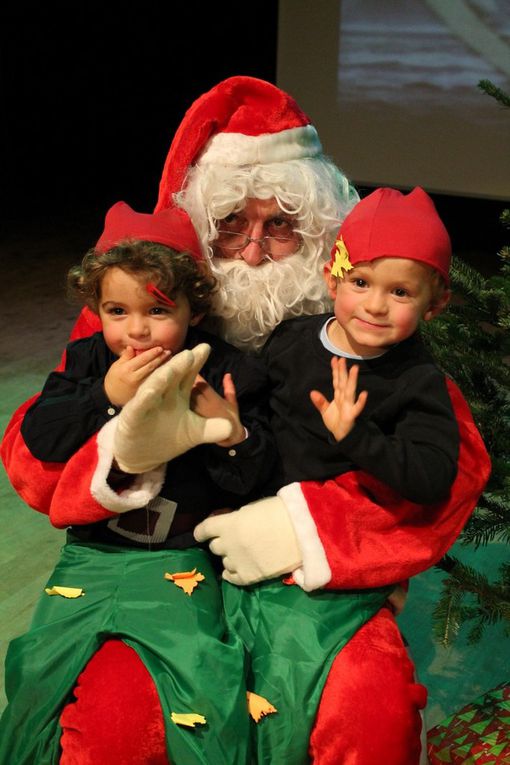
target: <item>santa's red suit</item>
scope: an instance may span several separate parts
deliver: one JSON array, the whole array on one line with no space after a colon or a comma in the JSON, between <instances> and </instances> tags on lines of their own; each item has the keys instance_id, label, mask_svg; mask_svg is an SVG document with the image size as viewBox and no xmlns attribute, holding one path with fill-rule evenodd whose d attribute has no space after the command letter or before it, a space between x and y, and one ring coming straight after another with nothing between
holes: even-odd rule
<instances>
[{"instance_id":1,"label":"santa's red suit","mask_svg":"<svg viewBox=\"0 0 510 765\"><path fill-rule=\"evenodd\" d=\"M433 507L422 507L396 498L393 493L366 474L355 472L342 476L342 481L293 485L279 495L316 527L316 538L309 539L303 562L304 583L308 590L320 586L340 589L371 587L407 579L436 563L454 542L470 514L487 480L490 468L489 459L465 401L456 385L448 384L461 435L458 472L449 501ZM391 762L406 764L417 761L417 752L408 747L419 738L420 717L417 711L425 705L425 690L414 682L413 671L390 609L384 609L361 628L336 658L324 690L310 744L315 763L374 763L374 751L392 752ZM112 745L119 754L118 763L166 762L163 719L153 683L134 651L119 641L107 641L82 673L77 690L78 703L69 705L62 715L64 757L61 762L79 762L84 741L94 739L95 763L111 763ZM112 455L103 433L93 438L65 465L38 463L27 450L19 431L26 405L17 412L6 431L1 454L14 488L29 505L48 515L56 527L91 522L115 516L115 509L134 507L152 496L151 478L141 476L138 485L116 496L106 483ZM155 759L143 759L137 741L137 731L144 730L144 758L149 744ZM123 709L123 716L116 715L114 727L109 709ZM349 503L349 513L337 512L344 501ZM330 570L329 581L321 580Z\"/></svg>"},{"instance_id":2,"label":"santa's red suit","mask_svg":"<svg viewBox=\"0 0 510 765\"><path fill-rule=\"evenodd\" d=\"M358 589L402 582L435 564L453 544L477 502L490 472L489 458L466 403L454 382L448 384L461 438L457 475L448 501L432 506L421 506L398 498L392 491L362 471L346 473L337 481L296 483L279 491L292 520L304 556L299 585L309 591L319 588ZM315 765L411 765L419 762L420 709L425 706L426 690L415 682L413 666L408 657L390 607L385 607L361 628L337 656L326 681L310 741L310 753ZM168 763L164 741L164 727L158 698L151 678L135 652L120 641L108 640L95 655L81 674L75 693L77 701L64 709L61 720L63 731L63 763L81 763L134 765ZM48 515L52 524L59 528L114 517L117 512L140 507L154 496L156 483L152 474L138 476L132 486L117 494L106 483L112 461L112 443L108 426L86 443L66 464L40 463L27 451L19 427L31 400L16 412L8 427L2 445L2 458L14 489L33 508ZM296 107L301 122L266 128L269 133L289 133L302 156L321 149L308 129L304 141L298 132L304 121ZM73 333L73 339L98 330L97 318L85 311ZM179 167L176 176L168 186L168 173L164 174L161 207L166 196L182 179ZM204 132L197 144L202 148L218 128L204 120ZM244 132L239 120L220 134ZM196 146L189 156L182 155L185 168L196 159ZM229 100L227 112L238 111L239 99ZM252 85L250 78L234 78L245 88ZM249 136L263 132L259 124ZM348 512L338 511L347 502ZM182 126L175 140L182 140Z\"/></svg>"}]
</instances>

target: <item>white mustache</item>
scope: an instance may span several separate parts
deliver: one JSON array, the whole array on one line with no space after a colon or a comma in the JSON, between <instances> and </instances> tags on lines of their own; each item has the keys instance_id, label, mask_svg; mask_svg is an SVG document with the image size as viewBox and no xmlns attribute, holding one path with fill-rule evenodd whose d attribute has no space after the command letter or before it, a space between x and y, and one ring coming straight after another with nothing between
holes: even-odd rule
<instances>
[{"instance_id":1,"label":"white mustache","mask_svg":"<svg viewBox=\"0 0 510 765\"><path fill-rule=\"evenodd\" d=\"M331 305L316 257L299 253L276 262L269 259L257 267L248 266L243 260L215 259L212 265L214 274L220 285L214 297L212 316L221 318L219 332L228 341L240 348L253 350L259 349L275 327L285 319L303 315L317 314L330 310Z\"/></svg>"}]
</instances>

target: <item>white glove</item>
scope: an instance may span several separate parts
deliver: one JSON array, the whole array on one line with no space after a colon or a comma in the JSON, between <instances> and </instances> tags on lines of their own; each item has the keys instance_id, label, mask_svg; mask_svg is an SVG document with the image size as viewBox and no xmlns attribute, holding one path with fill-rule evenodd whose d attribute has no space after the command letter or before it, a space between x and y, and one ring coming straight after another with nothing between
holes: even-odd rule
<instances>
[{"instance_id":1,"label":"white glove","mask_svg":"<svg viewBox=\"0 0 510 765\"><path fill-rule=\"evenodd\" d=\"M263 499L242 507L237 511L207 518L194 529L195 539L201 543L210 539L209 547L213 553L222 557L224 567L223 578L233 584L246 585L275 577L292 571L301 565L302 557L290 517L282 500L276 496Z\"/></svg>"},{"instance_id":2,"label":"white glove","mask_svg":"<svg viewBox=\"0 0 510 765\"><path fill-rule=\"evenodd\" d=\"M190 410L190 394L196 375L205 362L210 352L210 346L204 343L191 350L183 350L153 372L141 385L135 395L123 408L118 418L118 424L114 439L113 453L119 468L128 473L143 473L171 460L195 446L204 443L215 443L226 439L231 435L232 425L228 420L221 418L203 418Z\"/></svg>"}]
</instances>

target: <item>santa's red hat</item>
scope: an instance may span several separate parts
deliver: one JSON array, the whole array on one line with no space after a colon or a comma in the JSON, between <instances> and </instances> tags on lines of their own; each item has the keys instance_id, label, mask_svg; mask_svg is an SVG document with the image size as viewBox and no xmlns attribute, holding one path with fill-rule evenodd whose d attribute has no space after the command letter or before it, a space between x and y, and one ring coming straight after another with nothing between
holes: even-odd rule
<instances>
[{"instance_id":1,"label":"santa's red hat","mask_svg":"<svg viewBox=\"0 0 510 765\"><path fill-rule=\"evenodd\" d=\"M201 248L194 228L188 215L184 210L174 207L151 214L139 213L135 211L125 202L119 201L110 208L106 215L104 229L95 247L96 251L103 253L114 247L122 241L128 239L155 242L168 246L179 252L188 252L198 261L203 259Z\"/></svg>"},{"instance_id":2,"label":"santa's red hat","mask_svg":"<svg viewBox=\"0 0 510 765\"><path fill-rule=\"evenodd\" d=\"M318 156L322 151L317 132L306 115L291 96L268 82L247 76L235 76L223 81L195 101L185 115L172 143L165 164L160 185L159 199L155 209L160 210L172 204L172 195L181 190L189 168L199 160L201 164L213 163L234 166L271 163Z\"/></svg>"},{"instance_id":3,"label":"santa's red hat","mask_svg":"<svg viewBox=\"0 0 510 765\"><path fill-rule=\"evenodd\" d=\"M450 238L430 196L419 186L406 195L392 188L379 188L360 201L347 216L340 227L338 236L331 252L332 274L341 275L340 270L346 270L360 262L367 262L383 257L407 258L427 264L441 274L448 284L449 278L449 269L452 252Z\"/></svg>"}]
</instances>

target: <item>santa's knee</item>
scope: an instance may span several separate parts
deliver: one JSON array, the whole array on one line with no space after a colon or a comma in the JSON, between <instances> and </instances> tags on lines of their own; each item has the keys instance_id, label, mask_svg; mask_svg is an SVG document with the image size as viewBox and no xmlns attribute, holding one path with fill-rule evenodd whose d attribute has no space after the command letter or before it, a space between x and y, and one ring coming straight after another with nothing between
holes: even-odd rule
<instances>
[{"instance_id":1,"label":"santa's knee","mask_svg":"<svg viewBox=\"0 0 510 765\"><path fill-rule=\"evenodd\" d=\"M310 742L313 765L418 765L420 754L421 710L426 704L426 689L415 681L414 670L390 610L384 609L363 626L335 658L324 688Z\"/></svg>"},{"instance_id":2,"label":"santa's knee","mask_svg":"<svg viewBox=\"0 0 510 765\"><path fill-rule=\"evenodd\" d=\"M165 731L162 711L157 692L150 675L135 651L118 639L105 642L91 659L79 677L74 692L76 699L65 707L60 720L63 733L61 741L62 748L61 765L111 765L118 763L129 765L167 765L169 761L166 754Z\"/></svg>"}]
</instances>

